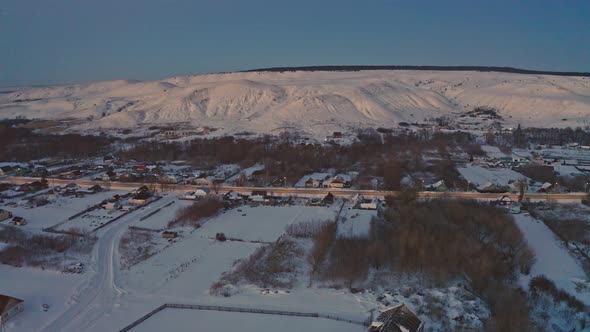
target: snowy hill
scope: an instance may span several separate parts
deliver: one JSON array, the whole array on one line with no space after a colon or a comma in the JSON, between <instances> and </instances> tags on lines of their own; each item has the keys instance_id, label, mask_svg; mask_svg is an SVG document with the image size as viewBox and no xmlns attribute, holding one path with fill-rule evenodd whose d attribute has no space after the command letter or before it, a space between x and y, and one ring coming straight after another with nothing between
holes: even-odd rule
<instances>
[{"instance_id":1,"label":"snowy hill","mask_svg":"<svg viewBox=\"0 0 590 332\"><path fill-rule=\"evenodd\" d=\"M277 133L285 129L297 129L320 136L335 130L343 130L366 126L395 127L400 122L420 122L427 118L462 113L472 110L474 106L489 106L497 108L508 123L521 123L526 126L557 127L590 125L590 78L586 77L463 71L369 70L352 72L306 71L284 72L248 72L177 77L159 81L146 82L122 80L52 87L26 89L0 94L0 118L24 117L50 119L76 118L85 120L72 129L79 130L132 127L140 125L183 123L198 127L209 126L221 129L220 132L229 133L245 130L260 133Z\"/></svg>"}]
</instances>

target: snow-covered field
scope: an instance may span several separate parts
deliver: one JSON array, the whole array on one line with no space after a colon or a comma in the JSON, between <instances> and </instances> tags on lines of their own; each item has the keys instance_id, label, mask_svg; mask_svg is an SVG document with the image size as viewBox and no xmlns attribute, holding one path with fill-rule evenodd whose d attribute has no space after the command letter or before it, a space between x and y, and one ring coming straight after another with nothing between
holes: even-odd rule
<instances>
[{"instance_id":1,"label":"snow-covered field","mask_svg":"<svg viewBox=\"0 0 590 332\"><path fill-rule=\"evenodd\" d=\"M28 229L40 230L44 228L50 227L65 221L68 217L72 216L117 194L121 195L126 193L123 191L110 190L97 193L93 195L88 195L82 198L78 198L73 196L65 197L57 195L52 195L48 196L49 204L40 207L30 208L23 206L9 207L5 208L10 211L16 216L24 217L28 223L25 227ZM74 225L68 225L77 227L80 226L86 227L86 222ZM91 219L85 219L87 222ZM88 225L92 224L89 221Z\"/></svg>"},{"instance_id":2,"label":"snow-covered field","mask_svg":"<svg viewBox=\"0 0 590 332\"><path fill-rule=\"evenodd\" d=\"M544 275L555 283L557 287L562 289L575 296L587 305L590 305L590 291L587 290L579 292L576 289L576 283L586 284L587 280L586 274L578 263L560 243L558 239L548 227L542 222L528 215L522 214L518 214L514 217L516 223L521 230L526 240L536 255L536 263L532 266L531 276Z\"/></svg>"},{"instance_id":3,"label":"snow-covered field","mask_svg":"<svg viewBox=\"0 0 590 332\"><path fill-rule=\"evenodd\" d=\"M467 166L457 168L460 174L472 185L478 187L490 182L496 185L505 186L512 181L517 181L521 179L526 179L527 183L531 180L519 173L507 168L485 168L480 166L466 165Z\"/></svg>"},{"instance_id":4,"label":"snow-covered field","mask_svg":"<svg viewBox=\"0 0 590 332\"><path fill-rule=\"evenodd\" d=\"M180 309L164 309L137 327L138 331L153 332L165 330L173 326L175 331L217 331L221 330L226 331L263 331L276 330L285 332L318 331L362 332L366 329L361 326L343 322L329 320L321 318L315 318L280 316L260 314L219 312L211 311L200 311Z\"/></svg>"},{"instance_id":5,"label":"snow-covered field","mask_svg":"<svg viewBox=\"0 0 590 332\"><path fill-rule=\"evenodd\" d=\"M285 232L285 228L287 225L299 222L333 220L339 208L337 205L325 207L289 206L265 206L255 207L245 206L231 210L207 223L198 231L205 236L214 237L216 233L223 232L228 237L233 238L237 238L250 241L274 241Z\"/></svg>"},{"instance_id":6,"label":"snow-covered field","mask_svg":"<svg viewBox=\"0 0 590 332\"><path fill-rule=\"evenodd\" d=\"M115 128L129 128L138 125L181 123L202 128L206 126L217 128L215 135L245 131L260 133L278 133L286 129L297 130L322 139L334 131L347 131L364 126L395 127L401 122L420 122L427 118L467 111L478 105L495 107L511 125L521 123L526 126L583 126L587 124L590 107L590 81L580 77L570 77L481 72L388 71L327 72L310 72L262 73L256 72L201 75L143 82L122 80L20 90L0 95L0 118L20 116L53 119L75 118L81 120L74 128L79 130Z\"/></svg>"}]
</instances>

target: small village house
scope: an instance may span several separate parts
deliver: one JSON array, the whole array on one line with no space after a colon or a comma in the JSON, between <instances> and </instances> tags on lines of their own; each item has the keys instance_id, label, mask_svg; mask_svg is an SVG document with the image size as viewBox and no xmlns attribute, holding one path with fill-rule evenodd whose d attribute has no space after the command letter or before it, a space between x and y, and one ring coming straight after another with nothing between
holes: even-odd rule
<instances>
[{"instance_id":1,"label":"small village house","mask_svg":"<svg viewBox=\"0 0 590 332\"><path fill-rule=\"evenodd\" d=\"M5 323L13 317L24 310L24 301L20 299L0 294L0 319L3 325Z\"/></svg>"},{"instance_id":2,"label":"small village house","mask_svg":"<svg viewBox=\"0 0 590 332\"><path fill-rule=\"evenodd\" d=\"M343 174L339 174L335 176L331 179L331 180L327 182L326 187L333 188L343 188L350 187L351 183L351 179L350 176Z\"/></svg>"},{"instance_id":3,"label":"small village house","mask_svg":"<svg viewBox=\"0 0 590 332\"><path fill-rule=\"evenodd\" d=\"M406 306L403 303L394 307L384 310L372 323L369 328L368 332L420 332L424 331L424 322Z\"/></svg>"},{"instance_id":4,"label":"small village house","mask_svg":"<svg viewBox=\"0 0 590 332\"><path fill-rule=\"evenodd\" d=\"M15 225L19 226L23 226L27 224L25 218L17 216L16 216L12 219L12 223Z\"/></svg>"},{"instance_id":5,"label":"small village house","mask_svg":"<svg viewBox=\"0 0 590 332\"><path fill-rule=\"evenodd\" d=\"M334 203L334 199L335 199L333 194L329 192L322 200L322 204L326 205L330 205Z\"/></svg>"},{"instance_id":6,"label":"small village house","mask_svg":"<svg viewBox=\"0 0 590 332\"><path fill-rule=\"evenodd\" d=\"M115 172L109 170L104 174L102 176L102 181L111 181L115 180L117 175L116 174Z\"/></svg>"},{"instance_id":7,"label":"small village house","mask_svg":"<svg viewBox=\"0 0 590 332\"><path fill-rule=\"evenodd\" d=\"M0 209L0 221L3 221L12 218L13 216L11 212L3 209Z\"/></svg>"},{"instance_id":8,"label":"small village house","mask_svg":"<svg viewBox=\"0 0 590 332\"><path fill-rule=\"evenodd\" d=\"M164 231L162 234L162 238L167 239L172 239L178 237L178 233L173 231Z\"/></svg>"},{"instance_id":9,"label":"small village house","mask_svg":"<svg viewBox=\"0 0 590 332\"><path fill-rule=\"evenodd\" d=\"M147 203L153 196L153 193L149 190L143 190L138 192L130 199L129 199L128 203L132 205L143 205Z\"/></svg>"},{"instance_id":10,"label":"small village house","mask_svg":"<svg viewBox=\"0 0 590 332\"><path fill-rule=\"evenodd\" d=\"M9 165L0 167L0 176L8 175L9 174L13 172L13 170L12 166L7 166Z\"/></svg>"}]
</instances>

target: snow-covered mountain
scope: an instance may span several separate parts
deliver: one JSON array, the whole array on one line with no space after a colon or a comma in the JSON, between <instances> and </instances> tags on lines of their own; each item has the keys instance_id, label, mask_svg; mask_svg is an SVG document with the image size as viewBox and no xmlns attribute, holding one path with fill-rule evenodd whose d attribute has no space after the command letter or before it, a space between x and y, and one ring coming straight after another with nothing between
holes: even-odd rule
<instances>
[{"instance_id":1,"label":"snow-covered mountain","mask_svg":"<svg viewBox=\"0 0 590 332\"><path fill-rule=\"evenodd\" d=\"M507 121L528 126L554 127L590 125L590 78L486 72L387 70L368 70L352 72L247 72L176 77L159 81L134 81L122 80L53 87L26 89L0 95L0 118L23 116L29 118L58 119L68 118L91 119L74 126L76 130L134 127L140 124L150 125L155 124L188 123L196 127L208 126L219 128L224 132L250 131L260 133L276 133L289 128L300 129L312 134L322 134L327 132L365 126L395 127L399 122L420 122L427 118L472 110L474 106L496 107Z\"/></svg>"}]
</instances>

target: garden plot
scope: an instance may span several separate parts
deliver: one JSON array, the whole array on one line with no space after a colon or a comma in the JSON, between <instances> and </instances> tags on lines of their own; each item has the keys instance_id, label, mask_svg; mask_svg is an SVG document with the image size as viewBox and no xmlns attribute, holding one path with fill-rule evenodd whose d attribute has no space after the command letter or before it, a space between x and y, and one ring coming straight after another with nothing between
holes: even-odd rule
<instances>
[{"instance_id":1,"label":"garden plot","mask_svg":"<svg viewBox=\"0 0 590 332\"><path fill-rule=\"evenodd\" d=\"M279 330L283 332L319 331L363 332L366 329L362 326L351 324L346 322L334 321L322 318L279 316L262 314L207 311L189 310L183 309L165 309L150 318L138 326L138 330L149 332L154 331L161 331L174 326L174 330L179 332L184 331L195 331L195 326L200 331L217 331L215 330L253 332L260 331Z\"/></svg>"},{"instance_id":2,"label":"garden plot","mask_svg":"<svg viewBox=\"0 0 590 332\"><path fill-rule=\"evenodd\" d=\"M370 234L371 222L372 218L377 215L377 211L373 210L345 209L343 209L337 228L337 238L368 238Z\"/></svg>"},{"instance_id":3,"label":"garden plot","mask_svg":"<svg viewBox=\"0 0 590 332\"><path fill-rule=\"evenodd\" d=\"M587 305L590 304L590 293L587 289L580 291L576 290L579 286L587 283L587 278L585 273L575 259L571 256L566 248L560 245L557 238L549 228L542 222L528 215L519 214L515 216L515 221L522 232L526 240L536 254L536 263L532 266L531 276L544 275L555 283L557 287L563 289L583 302Z\"/></svg>"},{"instance_id":4,"label":"garden plot","mask_svg":"<svg viewBox=\"0 0 590 332\"><path fill-rule=\"evenodd\" d=\"M47 205L31 208L25 206L7 207L6 209L11 212L16 216L20 216L26 219L28 224L24 227L40 231L44 228L51 227L66 220L70 217L117 194L122 195L127 192L121 191L113 191L105 191L79 198L73 196L67 197L56 195L47 195L49 202Z\"/></svg>"},{"instance_id":5,"label":"garden plot","mask_svg":"<svg viewBox=\"0 0 590 332\"><path fill-rule=\"evenodd\" d=\"M243 206L226 212L206 222L199 232L205 236L213 238L218 233L223 233L229 238L235 238L250 241L259 241L270 242L274 241L285 232L285 227L290 224L309 221L319 221L334 220L339 207L335 206L323 207L291 206L278 207L268 206L251 207L247 206Z\"/></svg>"},{"instance_id":6,"label":"garden plot","mask_svg":"<svg viewBox=\"0 0 590 332\"><path fill-rule=\"evenodd\" d=\"M501 186L507 186L510 182L517 181L521 179L526 179L528 184L531 180L530 179L519 173L507 168L486 168L478 166L468 165L464 167L458 167L457 169L462 176L473 185L477 187L484 185L489 182Z\"/></svg>"},{"instance_id":7,"label":"garden plot","mask_svg":"<svg viewBox=\"0 0 590 332\"><path fill-rule=\"evenodd\" d=\"M178 200L174 195L170 195L161 199L160 204L164 204L158 212L152 211L149 206L145 209L144 216L151 212L155 212L154 214L146 218L135 225L135 226L148 229L157 230L162 230L167 228L169 221L175 219L176 213L178 209L188 206L194 203L194 201Z\"/></svg>"},{"instance_id":8,"label":"garden plot","mask_svg":"<svg viewBox=\"0 0 590 332\"><path fill-rule=\"evenodd\" d=\"M84 233L89 233L98 228L106 224L116 218L119 217L125 213L125 211L119 210L110 210L98 208L91 211L89 211L73 219L67 221L55 227L56 230L61 231L72 231Z\"/></svg>"}]
</instances>

